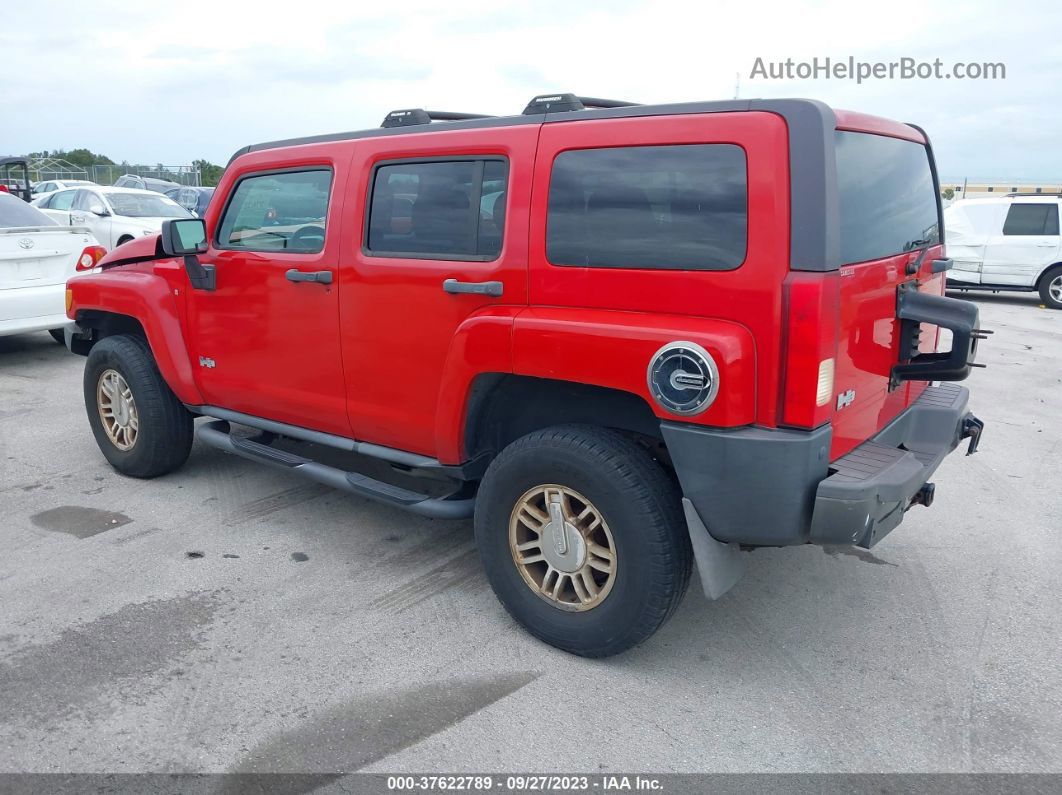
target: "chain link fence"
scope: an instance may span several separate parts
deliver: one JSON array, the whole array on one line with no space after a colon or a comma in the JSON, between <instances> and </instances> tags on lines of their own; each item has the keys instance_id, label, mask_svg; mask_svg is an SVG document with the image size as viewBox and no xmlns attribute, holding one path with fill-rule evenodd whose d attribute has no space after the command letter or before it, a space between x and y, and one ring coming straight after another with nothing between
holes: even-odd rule
<instances>
[{"instance_id":1,"label":"chain link fence","mask_svg":"<svg viewBox=\"0 0 1062 795\"><path fill-rule=\"evenodd\" d=\"M201 174L198 168L190 165L170 166L159 164L153 166L123 163L112 165L95 165L82 167L64 160L53 158L41 158L29 162L29 175L31 181L36 182L51 180L89 180L100 185L113 185L118 178L127 174L165 180L183 185L196 186L201 185Z\"/></svg>"}]
</instances>

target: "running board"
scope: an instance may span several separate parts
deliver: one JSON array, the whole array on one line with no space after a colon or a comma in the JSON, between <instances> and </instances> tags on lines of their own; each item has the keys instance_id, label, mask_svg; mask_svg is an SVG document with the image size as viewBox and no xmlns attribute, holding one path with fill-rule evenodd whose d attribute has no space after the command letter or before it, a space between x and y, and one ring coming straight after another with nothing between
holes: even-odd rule
<instances>
[{"instance_id":1,"label":"running board","mask_svg":"<svg viewBox=\"0 0 1062 795\"><path fill-rule=\"evenodd\" d=\"M383 482L359 473L343 470L319 463L311 459L266 445L249 438L231 436L229 422L216 420L197 426L196 436L203 443L257 462L292 471L324 485L398 507L425 517L444 519L457 519L470 518L473 514L475 499L450 499L434 497Z\"/></svg>"}]
</instances>

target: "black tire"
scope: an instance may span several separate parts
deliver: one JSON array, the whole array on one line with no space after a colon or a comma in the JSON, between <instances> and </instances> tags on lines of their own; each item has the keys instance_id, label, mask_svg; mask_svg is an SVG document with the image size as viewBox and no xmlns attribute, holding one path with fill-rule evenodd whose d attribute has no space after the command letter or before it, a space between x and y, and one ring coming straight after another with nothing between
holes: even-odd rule
<instances>
[{"instance_id":1,"label":"black tire","mask_svg":"<svg viewBox=\"0 0 1062 795\"><path fill-rule=\"evenodd\" d=\"M193 439L193 417L172 392L161 376L145 339L135 335L117 335L106 337L94 345L87 358L83 386L85 403L90 426L99 447L110 464L121 473L138 478L152 478L175 470L185 462L190 452ZM139 423L135 440L128 451L121 449L112 441L104 427L97 401L97 391L101 377L107 370L114 370L125 380L132 394Z\"/></svg>"},{"instance_id":2,"label":"black tire","mask_svg":"<svg viewBox=\"0 0 1062 795\"><path fill-rule=\"evenodd\" d=\"M491 464L480 485L475 516L475 537L483 565L494 592L513 618L534 636L562 650L586 657L603 657L620 653L646 640L664 624L676 610L689 584L692 554L677 485L643 448L617 432L593 426L565 425L534 432L508 445ZM545 483L571 488L593 503L610 529L616 557L615 580L601 603L580 613L562 609L533 591L515 563L509 541L509 525L515 506L527 491Z\"/></svg>"},{"instance_id":3,"label":"black tire","mask_svg":"<svg viewBox=\"0 0 1062 795\"><path fill-rule=\"evenodd\" d=\"M1051 295L1050 288L1053 281L1062 277L1062 264L1053 266L1046 271L1040 281L1039 294L1045 306L1055 309L1062 309L1062 301L1056 299Z\"/></svg>"},{"instance_id":4,"label":"black tire","mask_svg":"<svg viewBox=\"0 0 1062 795\"><path fill-rule=\"evenodd\" d=\"M65 346L65 337L64 330L61 328L57 329L50 329L48 332L53 338L56 342L60 344Z\"/></svg>"}]
</instances>

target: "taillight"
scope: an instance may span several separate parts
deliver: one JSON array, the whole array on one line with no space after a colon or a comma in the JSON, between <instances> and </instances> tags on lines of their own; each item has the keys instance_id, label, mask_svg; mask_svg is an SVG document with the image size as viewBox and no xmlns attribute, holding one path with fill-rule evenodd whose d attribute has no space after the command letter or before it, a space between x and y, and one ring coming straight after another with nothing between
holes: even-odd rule
<instances>
[{"instance_id":1,"label":"taillight","mask_svg":"<svg viewBox=\"0 0 1062 795\"><path fill-rule=\"evenodd\" d=\"M794 273L788 276L785 283L786 307L786 341L781 418L781 424L800 427L816 427L830 420L833 413L834 377L839 323L839 276L838 272L818 273Z\"/></svg>"},{"instance_id":2,"label":"taillight","mask_svg":"<svg viewBox=\"0 0 1062 795\"><path fill-rule=\"evenodd\" d=\"M88 271L94 268L107 252L102 246L90 246L85 248L79 257L76 266L76 271L81 272Z\"/></svg>"}]
</instances>

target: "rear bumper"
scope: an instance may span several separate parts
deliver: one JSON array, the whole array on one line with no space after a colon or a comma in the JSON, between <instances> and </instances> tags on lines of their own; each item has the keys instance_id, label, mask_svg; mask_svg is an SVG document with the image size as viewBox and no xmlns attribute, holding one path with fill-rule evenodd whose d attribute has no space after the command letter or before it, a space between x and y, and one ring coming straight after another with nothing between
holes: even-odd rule
<instances>
[{"instance_id":1,"label":"rear bumper","mask_svg":"<svg viewBox=\"0 0 1062 795\"><path fill-rule=\"evenodd\" d=\"M981 424L967 409L969 391L955 383L927 388L921 397L875 436L835 462L829 463L830 426L805 432L781 429L746 428L727 432L679 423L662 423L663 434L684 492L715 541L762 546L776 546L808 543L873 545L898 524L916 496L928 497L923 487L946 455L956 448L963 438L972 437L971 446L975 450Z\"/></svg>"}]
</instances>

